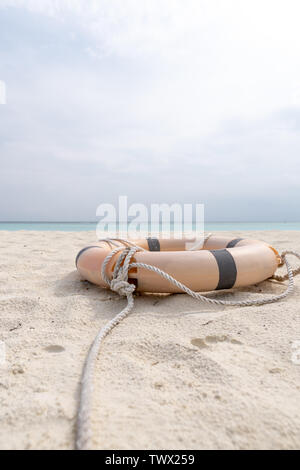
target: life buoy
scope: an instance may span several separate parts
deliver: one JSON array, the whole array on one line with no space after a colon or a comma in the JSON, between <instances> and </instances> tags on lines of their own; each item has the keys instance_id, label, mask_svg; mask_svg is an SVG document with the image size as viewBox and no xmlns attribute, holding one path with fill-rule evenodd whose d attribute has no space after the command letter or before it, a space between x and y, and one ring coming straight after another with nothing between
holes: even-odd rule
<instances>
[{"instance_id":1,"label":"life buoy","mask_svg":"<svg viewBox=\"0 0 300 470\"><path fill-rule=\"evenodd\" d=\"M132 258L132 262L152 265L164 271L194 291L201 292L253 285L272 277L281 262L281 258L276 250L268 244L259 240L214 236L210 236L199 249L195 250L188 249L190 241L186 239L160 239L152 237L134 241L134 244L139 246L144 250L136 252ZM115 247L104 241L96 245L83 248L76 257L76 265L79 272L84 279L103 287L108 287L101 275L102 263ZM141 268L135 268L128 271L128 281L136 286L136 291L155 293L171 293L182 292L179 288L159 276L154 272ZM108 263L106 272L110 278L120 253L116 253Z\"/></svg>"},{"instance_id":2,"label":"life buoy","mask_svg":"<svg viewBox=\"0 0 300 470\"><path fill-rule=\"evenodd\" d=\"M133 291L160 293L184 292L199 301L209 304L227 306L242 306L263 305L284 299L294 291L294 276L300 273L300 266L293 269L287 258L288 254L300 258L300 254L292 250L284 250L280 254L271 246L261 241L237 238L233 239L224 237L207 236L203 243L199 242L191 248L189 240L169 240L152 238L131 242L118 239L107 239L94 246L85 248L78 253L76 263L78 270L85 279L104 287L108 287L118 294L127 298L127 305L104 325L98 332L89 350L82 375L82 386L77 417L76 448L80 450L90 449L91 427L91 396L94 371L100 348L105 338L115 327L130 314L134 306ZM245 286L263 281L273 276L279 282L288 279L289 283L285 290L281 293L248 300L225 300L203 295L203 291ZM279 265L285 265L287 271L285 275L273 275Z\"/></svg>"}]
</instances>

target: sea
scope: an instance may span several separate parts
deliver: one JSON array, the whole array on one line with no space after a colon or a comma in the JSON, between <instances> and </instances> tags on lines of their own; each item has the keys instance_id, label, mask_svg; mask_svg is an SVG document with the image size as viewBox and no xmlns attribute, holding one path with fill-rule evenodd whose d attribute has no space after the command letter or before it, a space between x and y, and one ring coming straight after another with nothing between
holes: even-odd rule
<instances>
[{"instance_id":1,"label":"sea","mask_svg":"<svg viewBox=\"0 0 300 470\"><path fill-rule=\"evenodd\" d=\"M67 232L88 231L92 231L96 230L97 222L0 222L0 230L13 231L27 230L30 231L58 231ZM283 230L300 231L300 222L206 222L204 225L205 232L226 231L248 231ZM185 231L194 230L192 223L190 227L185 227ZM146 225L141 224L140 230L142 231L147 229ZM163 225L159 226L159 231L164 231L164 226ZM127 228L124 225L118 229L123 231ZM180 228L175 226L171 228L175 231Z\"/></svg>"}]
</instances>

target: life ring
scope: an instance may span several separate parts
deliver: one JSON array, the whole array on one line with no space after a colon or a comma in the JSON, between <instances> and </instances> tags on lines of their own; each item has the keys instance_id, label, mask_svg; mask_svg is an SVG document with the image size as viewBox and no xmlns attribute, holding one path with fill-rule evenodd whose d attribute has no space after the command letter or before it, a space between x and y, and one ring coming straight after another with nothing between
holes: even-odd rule
<instances>
[{"instance_id":1,"label":"life ring","mask_svg":"<svg viewBox=\"0 0 300 470\"><path fill-rule=\"evenodd\" d=\"M202 292L248 286L261 282L273 276L276 270L281 263L281 259L277 251L267 243L257 240L216 236L210 236L198 250L187 249L191 242L186 239L160 239L152 237L134 241L134 244L139 246L144 250L136 252L132 258L132 262L152 265L164 271L192 290L198 292ZM96 245L83 248L76 257L76 266L79 272L84 279L102 287L108 287L101 274L102 263L115 247L108 242L103 241ZM141 268L134 268L128 271L128 282L135 285L137 291L153 293L171 293L182 292L179 288L159 276L154 272ZM111 277L115 265L120 255L119 251L108 263L106 271L107 275Z\"/></svg>"}]
</instances>

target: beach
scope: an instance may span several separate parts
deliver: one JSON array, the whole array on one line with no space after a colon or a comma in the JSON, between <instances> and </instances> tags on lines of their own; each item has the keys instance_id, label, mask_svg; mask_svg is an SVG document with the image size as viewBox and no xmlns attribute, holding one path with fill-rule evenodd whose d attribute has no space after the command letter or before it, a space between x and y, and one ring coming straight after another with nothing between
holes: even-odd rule
<instances>
[{"instance_id":1,"label":"beach","mask_svg":"<svg viewBox=\"0 0 300 470\"><path fill-rule=\"evenodd\" d=\"M93 448L98 449L297 449L300 445L300 367L293 358L295 342L300 341L300 275L295 280L295 292L285 300L268 305L251 307L223 307L203 304L183 295L137 295L133 312L107 337L100 353L95 373L93 411ZM0 449L74 449L76 416L82 367L91 343L99 329L126 305L125 299L80 279L75 267L75 256L82 247L95 243L95 232L0 231L1 266L0 273L1 343L7 358L0 365ZM268 242L280 251L285 248L300 251L300 231L259 231L255 232L232 232L232 237L255 238ZM286 284L268 280L258 285L216 294L218 298L239 300L252 299L283 292ZM297 266L297 260L291 259L292 264Z\"/></svg>"}]
</instances>

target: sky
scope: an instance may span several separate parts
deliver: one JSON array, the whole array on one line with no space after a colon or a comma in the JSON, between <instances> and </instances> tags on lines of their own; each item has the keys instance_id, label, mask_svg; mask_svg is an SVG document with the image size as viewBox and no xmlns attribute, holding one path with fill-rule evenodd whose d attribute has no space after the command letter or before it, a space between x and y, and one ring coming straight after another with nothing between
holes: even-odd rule
<instances>
[{"instance_id":1,"label":"sky","mask_svg":"<svg viewBox=\"0 0 300 470\"><path fill-rule=\"evenodd\" d=\"M145 0L0 0L0 79L6 86L6 104L0 104L0 220L5 221L82 221L95 220L97 206L102 203L116 204L119 195L127 195L130 203L204 203L206 221L300 221L300 30L299 26L300 2L295 0Z\"/></svg>"}]
</instances>

